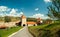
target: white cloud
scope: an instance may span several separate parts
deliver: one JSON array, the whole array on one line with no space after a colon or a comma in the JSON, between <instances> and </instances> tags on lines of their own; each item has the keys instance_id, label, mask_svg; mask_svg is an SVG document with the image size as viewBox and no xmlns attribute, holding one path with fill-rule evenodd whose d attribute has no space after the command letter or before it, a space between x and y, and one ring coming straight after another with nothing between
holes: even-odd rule
<instances>
[{"instance_id":1,"label":"white cloud","mask_svg":"<svg viewBox=\"0 0 60 37\"><path fill-rule=\"evenodd\" d=\"M16 10L13 8L12 10L11 8L10 14L16 14Z\"/></svg>"},{"instance_id":2,"label":"white cloud","mask_svg":"<svg viewBox=\"0 0 60 37\"><path fill-rule=\"evenodd\" d=\"M21 15L23 15L23 12L20 12Z\"/></svg>"},{"instance_id":3,"label":"white cloud","mask_svg":"<svg viewBox=\"0 0 60 37\"><path fill-rule=\"evenodd\" d=\"M14 9L13 7L13 9L9 8L6 6L0 6L0 16L4 17L5 16L14 16L14 17L18 16L18 17L22 14L24 13L22 12L20 12L19 14L18 9ZM3 14L3 12L4 12L4 13Z\"/></svg>"},{"instance_id":4,"label":"white cloud","mask_svg":"<svg viewBox=\"0 0 60 37\"><path fill-rule=\"evenodd\" d=\"M49 3L47 2L51 2L51 0L44 0L44 2Z\"/></svg>"},{"instance_id":5,"label":"white cloud","mask_svg":"<svg viewBox=\"0 0 60 37\"><path fill-rule=\"evenodd\" d=\"M5 12L8 12L12 9L7 7L8 6L0 6L0 16L4 17L7 13Z\"/></svg>"},{"instance_id":6,"label":"white cloud","mask_svg":"<svg viewBox=\"0 0 60 37\"><path fill-rule=\"evenodd\" d=\"M0 12L3 12L11 10L9 9L11 8L9 8L5 6L0 6Z\"/></svg>"},{"instance_id":7,"label":"white cloud","mask_svg":"<svg viewBox=\"0 0 60 37\"><path fill-rule=\"evenodd\" d=\"M36 8L35 11L38 11L39 9L40 8Z\"/></svg>"},{"instance_id":8,"label":"white cloud","mask_svg":"<svg viewBox=\"0 0 60 37\"><path fill-rule=\"evenodd\" d=\"M18 13L16 10L16 9L12 9L12 10L9 15L9 16L20 17L22 17L20 16L24 13L22 12ZM18 10L19 9L17 9L17 10Z\"/></svg>"},{"instance_id":9,"label":"white cloud","mask_svg":"<svg viewBox=\"0 0 60 37\"><path fill-rule=\"evenodd\" d=\"M21 12L17 14L18 17L22 17L20 16L23 15L23 12Z\"/></svg>"},{"instance_id":10,"label":"white cloud","mask_svg":"<svg viewBox=\"0 0 60 37\"><path fill-rule=\"evenodd\" d=\"M34 18L36 18L47 19L50 17L46 16L43 14L37 13L39 14L36 14L32 16L29 17Z\"/></svg>"},{"instance_id":11,"label":"white cloud","mask_svg":"<svg viewBox=\"0 0 60 37\"><path fill-rule=\"evenodd\" d=\"M15 8L11 9L10 13L6 15L8 16L12 16L16 17L19 13L17 13L18 9L13 9Z\"/></svg>"},{"instance_id":12,"label":"white cloud","mask_svg":"<svg viewBox=\"0 0 60 37\"><path fill-rule=\"evenodd\" d=\"M15 17L16 16L17 17L21 17L22 14L23 16L23 12L19 12L21 13L16 13Z\"/></svg>"}]
</instances>

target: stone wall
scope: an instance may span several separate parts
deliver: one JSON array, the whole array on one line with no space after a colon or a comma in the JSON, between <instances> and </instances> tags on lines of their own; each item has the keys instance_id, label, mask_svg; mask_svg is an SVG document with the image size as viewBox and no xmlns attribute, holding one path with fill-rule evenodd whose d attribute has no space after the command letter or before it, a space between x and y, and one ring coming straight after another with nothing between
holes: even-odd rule
<instances>
[{"instance_id":1,"label":"stone wall","mask_svg":"<svg viewBox=\"0 0 60 37\"><path fill-rule=\"evenodd\" d=\"M0 22L0 28L5 27L12 27L16 26L16 23L18 22L10 22L8 23Z\"/></svg>"}]
</instances>

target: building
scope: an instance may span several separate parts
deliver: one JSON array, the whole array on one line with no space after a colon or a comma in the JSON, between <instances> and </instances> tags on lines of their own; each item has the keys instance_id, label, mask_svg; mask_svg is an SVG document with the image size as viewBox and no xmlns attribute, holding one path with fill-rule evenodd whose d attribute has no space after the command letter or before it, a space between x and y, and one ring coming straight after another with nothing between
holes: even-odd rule
<instances>
[{"instance_id":1,"label":"building","mask_svg":"<svg viewBox=\"0 0 60 37\"><path fill-rule=\"evenodd\" d=\"M50 24L55 22L54 21L49 19L48 18L45 22L46 24Z\"/></svg>"},{"instance_id":2,"label":"building","mask_svg":"<svg viewBox=\"0 0 60 37\"><path fill-rule=\"evenodd\" d=\"M31 22L27 22L26 16L22 15L21 18L21 26L37 26L36 22L30 21Z\"/></svg>"},{"instance_id":3,"label":"building","mask_svg":"<svg viewBox=\"0 0 60 37\"><path fill-rule=\"evenodd\" d=\"M37 24L39 25L43 23L42 19L41 18L37 18Z\"/></svg>"}]
</instances>

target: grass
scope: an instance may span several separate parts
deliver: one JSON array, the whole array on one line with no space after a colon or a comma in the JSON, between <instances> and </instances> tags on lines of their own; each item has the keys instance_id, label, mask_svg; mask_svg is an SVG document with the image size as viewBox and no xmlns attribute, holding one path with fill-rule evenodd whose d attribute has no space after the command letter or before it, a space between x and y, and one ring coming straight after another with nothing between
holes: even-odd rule
<instances>
[{"instance_id":1,"label":"grass","mask_svg":"<svg viewBox=\"0 0 60 37\"><path fill-rule=\"evenodd\" d=\"M33 26L28 27L30 32L30 34L31 32L33 36L34 34L34 37L37 37L39 33L39 31L37 30L45 28L45 27L49 25L46 24L45 25Z\"/></svg>"},{"instance_id":2,"label":"grass","mask_svg":"<svg viewBox=\"0 0 60 37\"><path fill-rule=\"evenodd\" d=\"M20 29L22 28L20 27L10 27L12 28L4 29L0 29L0 37L7 37L13 33L19 30Z\"/></svg>"},{"instance_id":3,"label":"grass","mask_svg":"<svg viewBox=\"0 0 60 37\"><path fill-rule=\"evenodd\" d=\"M31 34L35 37L60 37L59 35L60 35L59 31L60 33L60 22L58 23L48 24L50 25L46 24L37 26L34 26L28 27ZM58 35L58 33L59 33L59 34Z\"/></svg>"}]
</instances>

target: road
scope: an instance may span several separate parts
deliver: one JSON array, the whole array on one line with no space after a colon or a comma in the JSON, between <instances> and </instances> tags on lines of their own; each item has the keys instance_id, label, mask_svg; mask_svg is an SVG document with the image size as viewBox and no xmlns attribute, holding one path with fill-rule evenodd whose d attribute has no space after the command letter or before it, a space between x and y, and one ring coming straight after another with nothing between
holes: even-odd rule
<instances>
[{"instance_id":1,"label":"road","mask_svg":"<svg viewBox=\"0 0 60 37\"><path fill-rule=\"evenodd\" d=\"M26 25L22 30L19 31L14 35L10 37L34 37L29 33L28 28Z\"/></svg>"}]
</instances>

